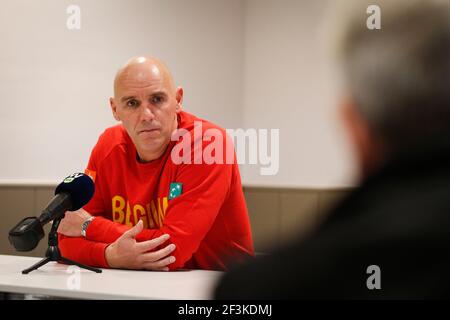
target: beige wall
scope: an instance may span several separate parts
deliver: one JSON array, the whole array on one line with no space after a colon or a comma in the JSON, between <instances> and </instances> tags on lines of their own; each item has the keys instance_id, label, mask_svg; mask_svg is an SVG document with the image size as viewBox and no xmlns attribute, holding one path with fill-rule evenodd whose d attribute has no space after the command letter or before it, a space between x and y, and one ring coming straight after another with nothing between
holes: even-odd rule
<instances>
[{"instance_id":1,"label":"beige wall","mask_svg":"<svg viewBox=\"0 0 450 320\"><path fill-rule=\"evenodd\" d=\"M74 1L64 0L3 0L0 13L0 95L3 101L0 110L0 144L2 152L0 163L0 182L33 181L49 181L56 183L69 174L84 169L91 149L102 131L114 123L108 104L108 98L112 93L112 80L118 66L131 56L148 53L161 57L172 69L177 83L185 87L185 109L227 128L280 129L280 161L278 175L261 177L258 165L242 166L242 181L249 185L276 187L330 188L353 185L354 163L336 112L339 97L328 57L320 44L322 19L331 0L300 1L295 0L79 0L75 2L81 8L81 30L71 31L66 28L67 8Z\"/></svg>"},{"instance_id":2,"label":"beige wall","mask_svg":"<svg viewBox=\"0 0 450 320\"><path fill-rule=\"evenodd\" d=\"M0 14L0 94L2 101L0 108L0 183L22 181L57 183L70 173L84 170L91 150L104 129L116 123L111 114L108 99L113 93L113 79L118 68L131 57L144 54L156 55L166 62L174 75L176 84L184 87L184 106L186 110L216 123L226 128L241 127L242 93L242 46L243 2L238 0L27 0L2 0ZM72 4L79 5L81 12L81 30L68 30L65 23L69 16L65 10Z\"/></svg>"},{"instance_id":3,"label":"beige wall","mask_svg":"<svg viewBox=\"0 0 450 320\"><path fill-rule=\"evenodd\" d=\"M242 166L243 181L247 184L274 187L300 187L327 188L351 186L355 185L355 162L337 112L340 96L336 68L329 46L325 45L328 32L325 22L329 4L334 0L301 1L297 0L246 0L245 5L244 36L244 99L243 108L244 126L248 128L280 128L280 162L279 171L276 176L263 176L259 174L259 167L252 165Z\"/></svg>"},{"instance_id":4,"label":"beige wall","mask_svg":"<svg viewBox=\"0 0 450 320\"><path fill-rule=\"evenodd\" d=\"M250 218L256 252L268 252L271 248L296 237L303 237L314 230L326 215L326 210L350 190L346 189L290 189L268 188L244 187L244 191ZM7 239L8 231L23 218L29 216L38 216L42 210L53 196L54 187L36 186L21 187L1 186L0 191L0 202L2 206L2 219L0 225L0 233L2 237L0 241L0 254L5 254L33 256L44 256L47 245L47 237L42 239L37 249L31 252L15 252ZM50 226L46 225L46 236Z\"/></svg>"}]
</instances>

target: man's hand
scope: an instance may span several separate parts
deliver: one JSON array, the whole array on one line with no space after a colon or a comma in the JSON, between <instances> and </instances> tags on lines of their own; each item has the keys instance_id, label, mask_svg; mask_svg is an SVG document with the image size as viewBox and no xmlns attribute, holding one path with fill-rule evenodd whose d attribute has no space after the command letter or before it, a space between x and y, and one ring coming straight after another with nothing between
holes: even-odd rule
<instances>
[{"instance_id":1,"label":"man's hand","mask_svg":"<svg viewBox=\"0 0 450 320\"><path fill-rule=\"evenodd\" d=\"M169 270L167 266L175 261L175 256L169 256L169 254L175 250L175 245L171 244L157 251L149 252L147 251L154 249L168 240L170 236L166 234L154 239L138 243L134 238L143 230L143 223L141 219L134 227L126 232L113 243L106 248L105 255L108 264L111 268L134 269L139 269L165 271Z\"/></svg>"},{"instance_id":2,"label":"man's hand","mask_svg":"<svg viewBox=\"0 0 450 320\"><path fill-rule=\"evenodd\" d=\"M58 232L66 236L73 237L82 237L81 231L83 222L92 216L89 213L83 209L79 209L79 210L71 212L70 211L66 211L64 219L62 219L58 228Z\"/></svg>"}]
</instances>

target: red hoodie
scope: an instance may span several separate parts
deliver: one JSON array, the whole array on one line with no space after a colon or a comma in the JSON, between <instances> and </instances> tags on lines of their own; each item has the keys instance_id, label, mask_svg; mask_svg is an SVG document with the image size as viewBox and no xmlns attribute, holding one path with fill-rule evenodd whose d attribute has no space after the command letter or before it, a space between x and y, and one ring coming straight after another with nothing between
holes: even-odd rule
<instances>
[{"instance_id":1,"label":"red hoodie","mask_svg":"<svg viewBox=\"0 0 450 320\"><path fill-rule=\"evenodd\" d=\"M231 150L233 164L207 163L194 164L194 154L197 161L205 149L211 151L215 140L231 141L224 130L211 123L183 111L178 115L179 127L187 130L191 138L191 164L184 163L175 164L171 156L172 149L176 146L179 154L182 141L171 141L166 151L160 158L145 164L137 161L137 150L122 124L112 127L102 134L92 152L86 172L95 180L95 195L83 209L96 217L90 224L85 238L73 238L60 235L59 245L63 256L88 265L107 268L104 249L140 220L144 221L144 230L136 237L136 241L145 241L166 233L170 235L170 239L163 246L174 243L176 248L172 255L176 256L176 261L168 266L171 271L178 268L224 270L232 263L238 262L254 254L250 226L237 163L233 147ZM205 133L209 129L218 129L223 136L219 139L205 139L199 132ZM223 153L225 163L227 146L223 146L219 153ZM218 148L210 154L216 155ZM201 123L202 130L198 131Z\"/></svg>"}]
</instances>

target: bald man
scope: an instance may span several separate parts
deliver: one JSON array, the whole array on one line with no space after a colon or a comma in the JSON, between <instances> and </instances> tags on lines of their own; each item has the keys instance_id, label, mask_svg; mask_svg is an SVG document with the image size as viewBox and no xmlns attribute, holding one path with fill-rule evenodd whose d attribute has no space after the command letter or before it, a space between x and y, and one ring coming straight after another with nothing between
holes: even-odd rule
<instances>
[{"instance_id":1,"label":"bald man","mask_svg":"<svg viewBox=\"0 0 450 320\"><path fill-rule=\"evenodd\" d=\"M180 161L173 149L191 140L193 148L181 158L191 160L199 149L207 148L215 140L205 136L209 129L219 133L223 142L230 142L225 130L182 110L183 89L175 86L171 73L161 61L152 57L138 57L130 60L117 73L114 83L114 97L110 98L110 104L114 118L122 123L106 130L100 137L91 154L86 172L95 182L96 190L93 198L84 208L66 215L59 227L61 253L67 258L95 267L155 270L166 271L180 268L197 269L224 270L254 254L248 215L242 189L239 171L234 150L232 161L219 161L205 163L196 161ZM202 128L202 137L194 136L194 128ZM224 148L217 153L226 156L226 143L222 143Z\"/></svg>"}]
</instances>

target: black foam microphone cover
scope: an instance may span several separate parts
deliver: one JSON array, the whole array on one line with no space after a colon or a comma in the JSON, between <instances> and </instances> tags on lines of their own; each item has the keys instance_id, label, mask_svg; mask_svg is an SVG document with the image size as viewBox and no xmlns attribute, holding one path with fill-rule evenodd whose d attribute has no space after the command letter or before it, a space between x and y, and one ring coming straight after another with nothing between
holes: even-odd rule
<instances>
[{"instance_id":1,"label":"black foam microphone cover","mask_svg":"<svg viewBox=\"0 0 450 320\"><path fill-rule=\"evenodd\" d=\"M88 203L94 194L95 188L94 184L92 180L89 176L82 173L75 173L65 178L55 189L55 195L62 193L69 193L72 205L72 207L68 210L74 211L79 209Z\"/></svg>"}]
</instances>

